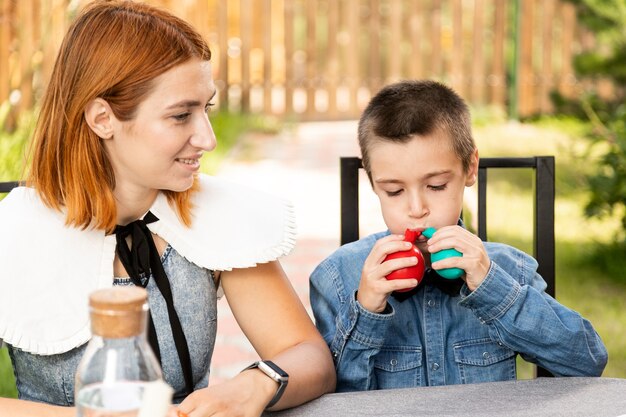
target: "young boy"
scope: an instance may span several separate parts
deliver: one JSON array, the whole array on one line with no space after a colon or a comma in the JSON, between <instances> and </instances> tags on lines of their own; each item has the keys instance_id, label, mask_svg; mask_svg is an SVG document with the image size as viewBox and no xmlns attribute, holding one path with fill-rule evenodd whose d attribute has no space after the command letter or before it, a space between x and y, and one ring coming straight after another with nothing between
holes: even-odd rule
<instances>
[{"instance_id":1,"label":"young boy","mask_svg":"<svg viewBox=\"0 0 626 417\"><path fill-rule=\"evenodd\" d=\"M462 207L464 188L475 184L478 167L478 152L472 137L469 110L463 100L451 89L435 81L405 81L385 87L372 99L359 121L358 134L364 167L380 203L384 220L389 230L366 237L340 248L317 267L310 277L310 298L317 325L333 353L337 374L337 392L510 380L516 378L516 355L545 368L557 376L600 376L607 362L607 351L589 321L560 304L544 292L547 284L536 271L537 263L531 256L504 244L484 242L464 228L459 218ZM416 279L387 280L385 276L397 269L415 265L417 257L384 260L388 254L409 249L411 244L403 241L405 229L423 230L429 227L438 229L430 239L421 236L416 243L426 258L427 274L419 286ZM430 264L430 253L453 247L463 255ZM441 268L461 268L465 274L457 280L444 279L435 272ZM410 292L396 292L407 287L414 287Z\"/></svg>"}]
</instances>

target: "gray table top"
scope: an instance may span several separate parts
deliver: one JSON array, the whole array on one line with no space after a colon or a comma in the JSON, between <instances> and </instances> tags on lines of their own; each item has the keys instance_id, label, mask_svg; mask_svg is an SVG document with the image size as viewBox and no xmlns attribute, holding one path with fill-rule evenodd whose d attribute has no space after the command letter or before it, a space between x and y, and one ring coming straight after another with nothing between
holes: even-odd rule
<instances>
[{"instance_id":1,"label":"gray table top","mask_svg":"<svg viewBox=\"0 0 626 417\"><path fill-rule=\"evenodd\" d=\"M361 392L328 394L296 408L272 413L264 413L266 417L314 416L456 416L472 417L501 416L513 417L518 416L545 416L626 417L626 379L608 378L538 378L536 379L464 385L456 385Z\"/></svg>"}]
</instances>

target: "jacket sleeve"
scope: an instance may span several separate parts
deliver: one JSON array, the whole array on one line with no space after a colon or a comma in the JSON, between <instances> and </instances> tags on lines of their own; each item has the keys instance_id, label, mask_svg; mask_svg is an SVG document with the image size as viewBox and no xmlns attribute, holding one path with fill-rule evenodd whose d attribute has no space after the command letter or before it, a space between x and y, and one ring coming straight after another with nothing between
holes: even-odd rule
<instances>
[{"instance_id":1,"label":"jacket sleeve","mask_svg":"<svg viewBox=\"0 0 626 417\"><path fill-rule=\"evenodd\" d=\"M472 292L463 286L461 305L470 309L482 323L488 326L492 338L519 353L526 360L545 368L556 376L601 376L608 359L607 351L601 339L594 329L591 323L576 312L562 305L545 292L546 284L542 277L536 272L537 263L533 258L517 250L507 252L505 258L493 258L489 272L481 285ZM506 270L501 265L513 265Z\"/></svg>"},{"instance_id":2,"label":"jacket sleeve","mask_svg":"<svg viewBox=\"0 0 626 417\"><path fill-rule=\"evenodd\" d=\"M331 261L326 260L315 269L310 278L310 300L317 327L329 346L334 359L337 375L337 392L350 391L359 391L377 389L373 366L374 356L378 354L383 343L386 331L394 315L394 311L389 304L386 310L380 314L370 312L364 309L356 299L356 287L344 281L345 277L340 275L338 269Z\"/></svg>"}]
</instances>

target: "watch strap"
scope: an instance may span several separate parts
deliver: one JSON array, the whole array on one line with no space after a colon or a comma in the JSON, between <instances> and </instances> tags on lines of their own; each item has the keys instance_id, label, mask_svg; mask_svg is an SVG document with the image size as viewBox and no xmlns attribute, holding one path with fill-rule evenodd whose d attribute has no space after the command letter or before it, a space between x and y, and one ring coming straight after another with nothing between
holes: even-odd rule
<instances>
[{"instance_id":1,"label":"watch strap","mask_svg":"<svg viewBox=\"0 0 626 417\"><path fill-rule=\"evenodd\" d=\"M254 362L243 370L241 372L251 369L257 368L273 380L279 384L276 392L265 408L270 408L278 402L282 396L287 386L289 378L289 375L274 363L268 360Z\"/></svg>"}]
</instances>

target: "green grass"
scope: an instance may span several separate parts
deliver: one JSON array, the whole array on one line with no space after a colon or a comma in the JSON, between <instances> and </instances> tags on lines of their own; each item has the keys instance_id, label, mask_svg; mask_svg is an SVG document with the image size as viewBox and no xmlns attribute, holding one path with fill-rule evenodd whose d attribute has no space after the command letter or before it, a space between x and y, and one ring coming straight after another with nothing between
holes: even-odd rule
<instances>
[{"instance_id":1,"label":"green grass","mask_svg":"<svg viewBox=\"0 0 626 417\"><path fill-rule=\"evenodd\" d=\"M275 119L268 117L253 115L242 115L224 112L218 112L211 115L211 122L217 138L217 146L212 152L205 154L202 160L202 171L206 173L213 174L217 172L220 164L224 158L231 150L243 133L249 132L278 133L281 128L281 123Z\"/></svg>"},{"instance_id":2,"label":"green grass","mask_svg":"<svg viewBox=\"0 0 626 417\"><path fill-rule=\"evenodd\" d=\"M13 372L8 353L6 346L0 349L0 397L4 397L17 398L17 391L15 386Z\"/></svg>"}]
</instances>

